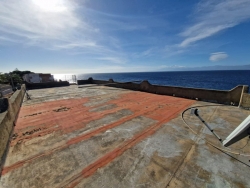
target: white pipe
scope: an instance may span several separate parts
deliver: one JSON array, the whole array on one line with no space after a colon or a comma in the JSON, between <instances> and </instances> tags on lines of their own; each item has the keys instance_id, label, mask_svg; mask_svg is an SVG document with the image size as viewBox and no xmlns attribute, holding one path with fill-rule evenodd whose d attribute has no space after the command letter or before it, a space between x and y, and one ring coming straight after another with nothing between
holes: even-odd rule
<instances>
[{"instance_id":1,"label":"white pipe","mask_svg":"<svg viewBox=\"0 0 250 188\"><path fill-rule=\"evenodd\" d=\"M239 109L242 102L243 95L245 86L243 85L242 91L239 103L238 107Z\"/></svg>"}]
</instances>

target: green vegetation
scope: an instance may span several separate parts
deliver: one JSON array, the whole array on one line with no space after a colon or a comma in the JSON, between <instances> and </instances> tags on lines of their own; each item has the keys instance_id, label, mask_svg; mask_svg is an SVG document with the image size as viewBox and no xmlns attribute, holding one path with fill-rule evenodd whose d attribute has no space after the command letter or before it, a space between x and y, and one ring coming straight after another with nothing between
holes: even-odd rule
<instances>
[{"instance_id":1,"label":"green vegetation","mask_svg":"<svg viewBox=\"0 0 250 188\"><path fill-rule=\"evenodd\" d=\"M11 72L11 74L15 74L20 76L20 77L23 81L23 76L26 74L33 73L35 72L27 71L21 71L16 68L15 70Z\"/></svg>"},{"instance_id":2,"label":"green vegetation","mask_svg":"<svg viewBox=\"0 0 250 188\"><path fill-rule=\"evenodd\" d=\"M1 73L0 71L0 84L9 84L11 85L13 80L13 83L15 86L19 84L22 84L23 82L23 75L30 73L34 73L30 71L21 71L17 69L15 69L15 70L9 73ZM12 77L12 82L11 80Z\"/></svg>"}]
</instances>

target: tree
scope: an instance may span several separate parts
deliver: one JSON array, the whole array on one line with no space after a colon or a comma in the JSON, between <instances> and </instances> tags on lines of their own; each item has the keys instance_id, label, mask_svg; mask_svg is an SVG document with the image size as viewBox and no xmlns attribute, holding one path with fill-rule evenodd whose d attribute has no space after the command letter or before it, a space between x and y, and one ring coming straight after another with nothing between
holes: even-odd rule
<instances>
[{"instance_id":1,"label":"tree","mask_svg":"<svg viewBox=\"0 0 250 188\"><path fill-rule=\"evenodd\" d=\"M10 73L19 75L22 80L23 80L23 76L26 74L33 73L33 72L27 70L25 71L21 71L16 68L15 70Z\"/></svg>"},{"instance_id":2,"label":"tree","mask_svg":"<svg viewBox=\"0 0 250 188\"><path fill-rule=\"evenodd\" d=\"M25 71L21 71L16 68L15 70L9 73L1 73L0 71L0 83L3 84L8 84L12 85L12 82L13 80L13 84L16 86L18 84L24 83L23 82L23 77L25 74L34 73L32 72L27 70ZM12 80L11 82L11 77L12 79Z\"/></svg>"},{"instance_id":3,"label":"tree","mask_svg":"<svg viewBox=\"0 0 250 188\"><path fill-rule=\"evenodd\" d=\"M21 84L23 81L21 77L17 74L16 73L13 73L9 74L9 79L11 79L11 77L14 83L14 85L19 84Z\"/></svg>"},{"instance_id":4,"label":"tree","mask_svg":"<svg viewBox=\"0 0 250 188\"><path fill-rule=\"evenodd\" d=\"M6 75L7 74L4 74L0 72L0 83L3 84L9 83L9 81Z\"/></svg>"},{"instance_id":5,"label":"tree","mask_svg":"<svg viewBox=\"0 0 250 188\"><path fill-rule=\"evenodd\" d=\"M13 80L13 83L14 85L21 84L23 81L19 75L14 73L6 74L8 73L2 74L4 73L0 73L0 83L5 84L12 84L12 82ZM12 81L11 80L12 77Z\"/></svg>"}]
</instances>

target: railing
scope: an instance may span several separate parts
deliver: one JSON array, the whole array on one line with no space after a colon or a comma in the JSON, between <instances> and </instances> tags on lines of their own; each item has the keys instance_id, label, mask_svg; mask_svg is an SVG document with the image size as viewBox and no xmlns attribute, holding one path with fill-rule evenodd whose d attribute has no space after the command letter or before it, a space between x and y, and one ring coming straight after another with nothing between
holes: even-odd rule
<instances>
[{"instance_id":1,"label":"railing","mask_svg":"<svg viewBox=\"0 0 250 188\"><path fill-rule=\"evenodd\" d=\"M62 81L66 81L70 83L77 83L77 80L76 75L68 75L58 74L54 74L56 75L52 75L54 76L54 80L58 82Z\"/></svg>"}]
</instances>

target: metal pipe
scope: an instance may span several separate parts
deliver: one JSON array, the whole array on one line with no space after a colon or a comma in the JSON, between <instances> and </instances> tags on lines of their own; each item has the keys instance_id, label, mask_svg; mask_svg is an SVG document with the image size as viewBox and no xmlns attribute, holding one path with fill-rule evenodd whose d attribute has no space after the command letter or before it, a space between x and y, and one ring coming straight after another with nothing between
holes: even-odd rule
<instances>
[{"instance_id":1,"label":"metal pipe","mask_svg":"<svg viewBox=\"0 0 250 188\"><path fill-rule=\"evenodd\" d=\"M11 80L12 86L12 90L14 90L14 85L11 73L9 73L10 78Z\"/></svg>"},{"instance_id":2,"label":"metal pipe","mask_svg":"<svg viewBox=\"0 0 250 188\"><path fill-rule=\"evenodd\" d=\"M215 137L217 137L220 142L222 142L222 140L214 131L203 119L199 116L198 109L195 109L194 113L202 122L210 131L211 132L212 132Z\"/></svg>"}]
</instances>

